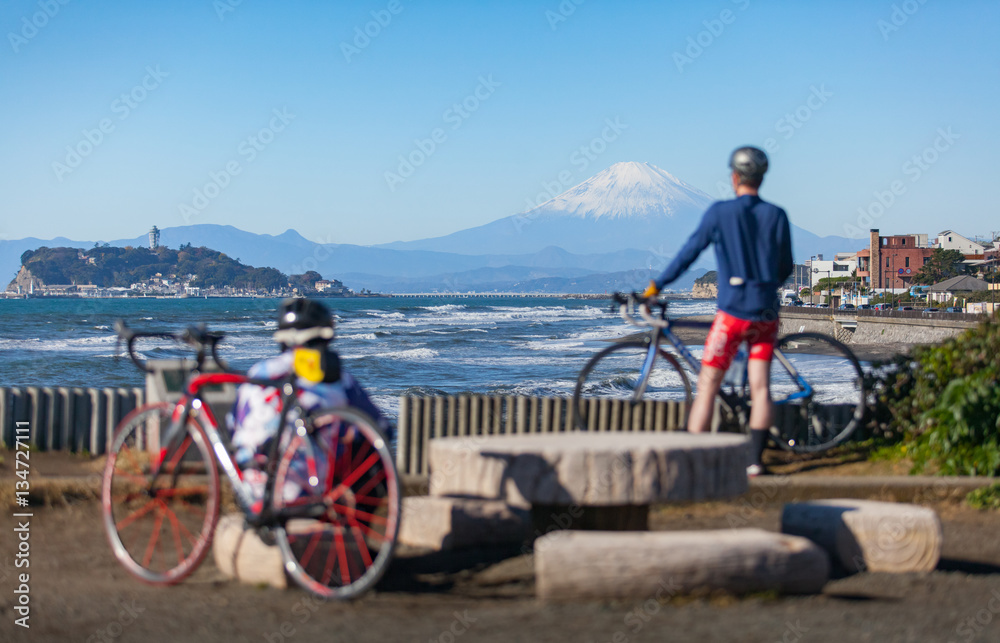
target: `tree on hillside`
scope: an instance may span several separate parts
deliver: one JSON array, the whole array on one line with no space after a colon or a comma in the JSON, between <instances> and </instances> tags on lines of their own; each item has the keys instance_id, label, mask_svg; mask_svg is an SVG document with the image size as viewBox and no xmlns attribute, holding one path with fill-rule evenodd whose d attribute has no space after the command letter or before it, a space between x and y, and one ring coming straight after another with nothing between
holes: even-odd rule
<instances>
[{"instance_id":1,"label":"tree on hillside","mask_svg":"<svg viewBox=\"0 0 1000 643\"><path fill-rule=\"evenodd\" d=\"M315 288L315 283L323 279L322 275L316 271L310 270L303 274L289 275L288 280L289 284L294 287L311 290Z\"/></svg>"},{"instance_id":2,"label":"tree on hillside","mask_svg":"<svg viewBox=\"0 0 1000 643\"><path fill-rule=\"evenodd\" d=\"M964 257L960 251L952 249L947 250L940 248L935 248L930 258L916 273L913 279L915 284L926 284L931 285L965 273L965 267L962 263Z\"/></svg>"},{"instance_id":3,"label":"tree on hillside","mask_svg":"<svg viewBox=\"0 0 1000 643\"><path fill-rule=\"evenodd\" d=\"M700 285L717 284L718 278L717 271L709 271L694 281L694 284Z\"/></svg>"}]
</instances>

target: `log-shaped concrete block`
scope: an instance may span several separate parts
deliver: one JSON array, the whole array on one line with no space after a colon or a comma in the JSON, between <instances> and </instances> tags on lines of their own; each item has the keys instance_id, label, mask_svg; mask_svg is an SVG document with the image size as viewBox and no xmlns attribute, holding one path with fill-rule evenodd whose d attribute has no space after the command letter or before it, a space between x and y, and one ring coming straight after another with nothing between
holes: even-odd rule
<instances>
[{"instance_id":1,"label":"log-shaped concrete block","mask_svg":"<svg viewBox=\"0 0 1000 643\"><path fill-rule=\"evenodd\" d=\"M445 438L432 440L430 444L430 494L437 496L465 496L502 500L516 506L541 505L616 506L728 498L740 495L748 490L746 469L749 459L748 439L742 435L732 434L644 433L598 433L570 432L555 434Z\"/></svg>"},{"instance_id":2,"label":"log-shaped concrete block","mask_svg":"<svg viewBox=\"0 0 1000 643\"><path fill-rule=\"evenodd\" d=\"M264 584L281 589L287 588L287 580L284 570L283 560L278 547L266 545L253 529L244 529L244 516L240 514L230 514L220 518L214 537L213 554L216 565L223 575L241 582L254 585Z\"/></svg>"},{"instance_id":3,"label":"log-shaped concrete block","mask_svg":"<svg viewBox=\"0 0 1000 643\"><path fill-rule=\"evenodd\" d=\"M566 531L553 532L535 541L536 594L542 600L617 599L652 599L664 602L674 596L709 590L722 590L734 593L777 590L783 593L806 594L820 592L829 577L829 559L824 551L807 539L755 529L667 532L600 532Z\"/></svg>"},{"instance_id":4,"label":"log-shaped concrete block","mask_svg":"<svg viewBox=\"0 0 1000 643\"><path fill-rule=\"evenodd\" d=\"M921 572L935 569L940 558L942 543L942 531L939 518L932 509L916 505L851 499L832 499L789 504L784 507L782 518L782 532L808 538L826 550L834 561L848 571Z\"/></svg>"},{"instance_id":5,"label":"log-shaped concrete block","mask_svg":"<svg viewBox=\"0 0 1000 643\"><path fill-rule=\"evenodd\" d=\"M398 539L401 544L437 550L446 550L489 545L526 542L531 536L531 513L525 509L512 507L501 501L462 498L422 496L403 498L403 512Z\"/></svg>"}]
</instances>

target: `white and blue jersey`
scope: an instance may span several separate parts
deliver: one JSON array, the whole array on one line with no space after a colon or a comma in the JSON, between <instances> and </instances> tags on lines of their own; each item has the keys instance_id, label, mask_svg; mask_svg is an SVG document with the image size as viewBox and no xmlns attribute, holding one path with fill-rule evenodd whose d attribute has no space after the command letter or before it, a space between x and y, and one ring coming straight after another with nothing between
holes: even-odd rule
<instances>
[{"instance_id":1,"label":"white and blue jersey","mask_svg":"<svg viewBox=\"0 0 1000 643\"><path fill-rule=\"evenodd\" d=\"M237 462L244 463L261 451L267 441L279 432L281 393L278 388L264 387L253 384L241 384L237 390L235 405L229 421L233 430L232 442L237 451ZM298 404L306 412L332 407L351 406L365 413L375 420L386 437L391 441L394 436L394 427L371 401L362 387L346 369L341 369L341 378L335 383L315 383L298 377L299 396ZM292 372L294 351L287 350L278 355L258 363L249 369L247 376L254 379L269 379L280 380Z\"/></svg>"}]
</instances>

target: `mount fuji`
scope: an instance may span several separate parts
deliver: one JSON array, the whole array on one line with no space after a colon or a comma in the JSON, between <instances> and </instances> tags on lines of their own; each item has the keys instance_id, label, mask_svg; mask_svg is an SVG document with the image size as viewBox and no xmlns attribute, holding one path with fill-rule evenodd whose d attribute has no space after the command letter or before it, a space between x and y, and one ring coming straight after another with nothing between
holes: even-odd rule
<instances>
[{"instance_id":1,"label":"mount fuji","mask_svg":"<svg viewBox=\"0 0 1000 643\"><path fill-rule=\"evenodd\" d=\"M528 211L444 236L416 241L386 244L381 247L411 250L428 250L466 254L503 253L520 254L536 252L551 245L575 254L605 253L629 249L642 249L660 255L672 255L697 225L703 212L714 201L709 195L687 184L665 171L648 163L623 162L615 164L576 186Z\"/></svg>"}]
</instances>

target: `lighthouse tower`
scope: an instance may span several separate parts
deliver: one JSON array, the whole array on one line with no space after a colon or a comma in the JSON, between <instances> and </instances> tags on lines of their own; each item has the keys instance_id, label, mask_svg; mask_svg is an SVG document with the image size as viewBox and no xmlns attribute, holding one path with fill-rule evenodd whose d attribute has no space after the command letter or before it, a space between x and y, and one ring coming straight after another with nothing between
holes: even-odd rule
<instances>
[{"instance_id":1,"label":"lighthouse tower","mask_svg":"<svg viewBox=\"0 0 1000 643\"><path fill-rule=\"evenodd\" d=\"M149 242L149 246L150 250L155 250L159 245L160 232L158 228L154 225L151 229L148 234Z\"/></svg>"}]
</instances>

